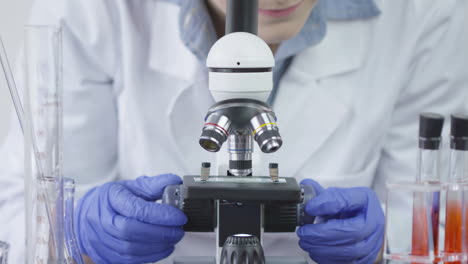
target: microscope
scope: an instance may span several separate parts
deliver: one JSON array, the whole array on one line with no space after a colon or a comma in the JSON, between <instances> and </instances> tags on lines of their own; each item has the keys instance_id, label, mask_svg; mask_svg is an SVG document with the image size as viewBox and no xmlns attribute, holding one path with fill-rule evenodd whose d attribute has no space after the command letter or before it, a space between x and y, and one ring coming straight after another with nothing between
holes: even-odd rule
<instances>
[{"instance_id":1,"label":"microscope","mask_svg":"<svg viewBox=\"0 0 468 264\"><path fill-rule=\"evenodd\" d=\"M257 36L258 0L227 0L226 35L217 41L210 50L207 60L207 66L209 70L209 89L216 102L208 111L199 141L201 147L210 152L219 152L224 144L228 144L229 160L229 168L225 175L210 175L211 163L202 163L200 175L183 177L183 184L170 186L165 189L163 203L170 204L184 211L188 218L188 222L184 227L185 232L216 232L218 250L215 257L205 258L180 258L173 261L178 264L265 264L308 264L304 257L267 257L262 247L262 233L267 232L295 232L297 226L313 223L314 219L305 213L305 204L316 195L311 186L300 186L293 177L280 177L277 163L269 163L269 175L256 176L252 167L252 156L255 141L261 152L268 154L278 151L283 143L276 120L276 114L266 102L274 85L272 71L275 63L273 55L268 45Z\"/></svg>"}]
</instances>

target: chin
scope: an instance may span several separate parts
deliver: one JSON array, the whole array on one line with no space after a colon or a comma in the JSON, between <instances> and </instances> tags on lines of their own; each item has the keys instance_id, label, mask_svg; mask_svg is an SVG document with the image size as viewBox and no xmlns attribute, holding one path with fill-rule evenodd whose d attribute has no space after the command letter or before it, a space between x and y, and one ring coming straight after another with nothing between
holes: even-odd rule
<instances>
[{"instance_id":1,"label":"chin","mask_svg":"<svg viewBox=\"0 0 468 264\"><path fill-rule=\"evenodd\" d=\"M271 44L278 44L294 37L300 32L304 24L292 21L288 23L283 23L271 25L260 25L258 34L260 38L262 38L266 43Z\"/></svg>"}]
</instances>

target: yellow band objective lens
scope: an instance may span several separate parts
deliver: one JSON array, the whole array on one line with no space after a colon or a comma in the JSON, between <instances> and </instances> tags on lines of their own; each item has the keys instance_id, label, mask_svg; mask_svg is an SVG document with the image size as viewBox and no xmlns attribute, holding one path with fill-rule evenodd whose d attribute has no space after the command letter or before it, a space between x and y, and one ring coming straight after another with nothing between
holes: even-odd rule
<instances>
[{"instance_id":1,"label":"yellow band objective lens","mask_svg":"<svg viewBox=\"0 0 468 264\"><path fill-rule=\"evenodd\" d=\"M276 126L278 124L274 123L268 123L264 124L260 126L253 131L253 135L254 135L258 132L257 131L263 127L270 125L272 125Z\"/></svg>"}]
</instances>

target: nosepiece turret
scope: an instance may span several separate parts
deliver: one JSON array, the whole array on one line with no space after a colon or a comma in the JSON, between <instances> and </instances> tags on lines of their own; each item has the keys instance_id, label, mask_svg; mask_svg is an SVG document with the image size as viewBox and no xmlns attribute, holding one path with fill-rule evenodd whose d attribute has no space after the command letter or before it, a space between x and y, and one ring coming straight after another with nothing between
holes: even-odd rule
<instances>
[{"instance_id":1,"label":"nosepiece turret","mask_svg":"<svg viewBox=\"0 0 468 264\"><path fill-rule=\"evenodd\" d=\"M211 152L216 152L220 150L223 144L232 134L236 135L240 131L248 131L249 136L253 138L257 143L262 152L267 153L273 153L280 149L283 143L276 121L276 116L268 104L257 100L249 99L232 99L219 102L210 108L206 117L205 122L199 142L202 148Z\"/></svg>"}]
</instances>

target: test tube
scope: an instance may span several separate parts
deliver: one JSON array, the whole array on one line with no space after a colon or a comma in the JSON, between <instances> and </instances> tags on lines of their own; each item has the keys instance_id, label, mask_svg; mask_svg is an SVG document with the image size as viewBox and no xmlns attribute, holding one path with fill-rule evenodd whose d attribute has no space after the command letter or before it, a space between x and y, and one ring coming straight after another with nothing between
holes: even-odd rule
<instances>
[{"instance_id":1,"label":"test tube","mask_svg":"<svg viewBox=\"0 0 468 264\"><path fill-rule=\"evenodd\" d=\"M451 115L451 143L450 148L451 148L449 168L449 173L447 181L450 185L447 191L446 206L445 242L444 247L445 254L461 254L466 250L464 244L466 239L463 232L467 223L466 220L463 222L464 201L463 192L458 190L457 186L468 180L468 116L461 114ZM462 263L460 262L450 262L453 263Z\"/></svg>"},{"instance_id":2,"label":"test tube","mask_svg":"<svg viewBox=\"0 0 468 264\"><path fill-rule=\"evenodd\" d=\"M25 134L25 188L26 210L26 264L38 263L59 264L66 263L64 256L65 251L64 234L64 210L62 165L62 75L61 32L60 28L53 26L25 26L25 81L26 85L24 94ZM32 157L37 157L37 165L36 160Z\"/></svg>"},{"instance_id":3,"label":"test tube","mask_svg":"<svg viewBox=\"0 0 468 264\"><path fill-rule=\"evenodd\" d=\"M413 215L412 238L412 250L411 254L415 256L430 256L431 254L438 255L438 234L440 202L440 192L431 193L415 192L413 199ZM441 134L444 121L444 117L438 114L432 113L424 113L420 115L419 128L419 144L418 167L418 172L416 181L422 183L440 183L439 164L439 150L441 143Z\"/></svg>"}]
</instances>

